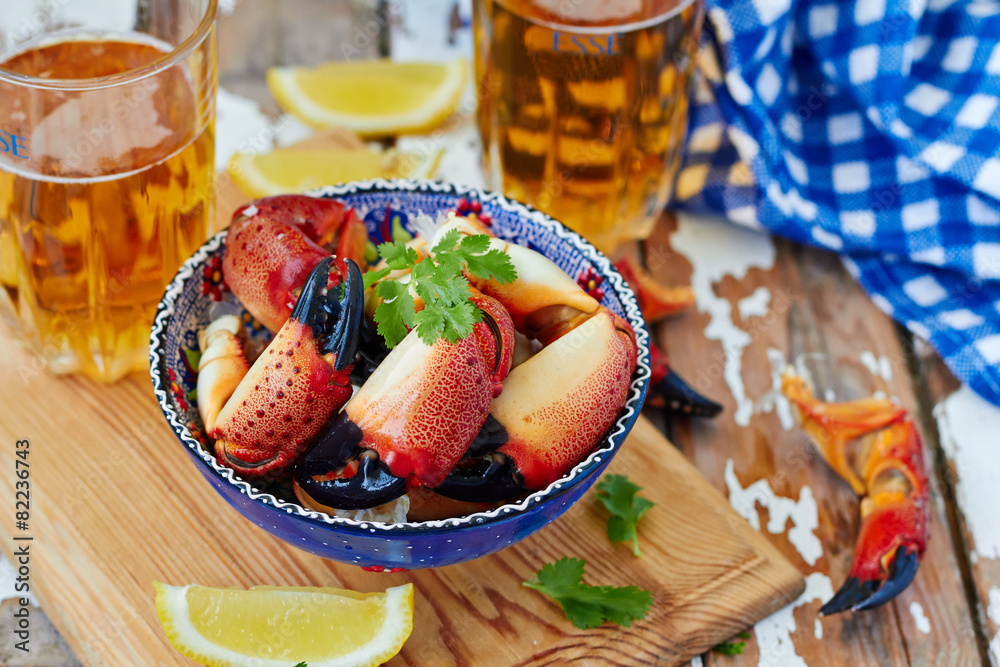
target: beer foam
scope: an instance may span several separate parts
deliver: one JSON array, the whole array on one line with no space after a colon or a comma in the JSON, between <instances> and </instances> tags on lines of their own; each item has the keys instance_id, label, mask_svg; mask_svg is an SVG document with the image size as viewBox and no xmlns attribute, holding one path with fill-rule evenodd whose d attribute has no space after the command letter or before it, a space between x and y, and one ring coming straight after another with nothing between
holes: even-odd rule
<instances>
[{"instance_id":1,"label":"beer foam","mask_svg":"<svg viewBox=\"0 0 1000 667\"><path fill-rule=\"evenodd\" d=\"M599 22L611 20L622 20L637 14L642 10L643 0L535 0L535 5L539 8L561 17L572 21L593 22Z\"/></svg>"}]
</instances>

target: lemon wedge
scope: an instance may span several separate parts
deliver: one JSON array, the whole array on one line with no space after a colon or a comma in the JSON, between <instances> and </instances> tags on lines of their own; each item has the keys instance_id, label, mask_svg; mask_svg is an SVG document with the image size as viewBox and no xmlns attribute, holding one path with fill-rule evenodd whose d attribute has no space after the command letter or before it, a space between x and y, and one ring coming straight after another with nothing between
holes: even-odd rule
<instances>
[{"instance_id":1,"label":"lemon wedge","mask_svg":"<svg viewBox=\"0 0 1000 667\"><path fill-rule=\"evenodd\" d=\"M347 667L379 665L398 653L412 631L413 589L411 584L390 588L382 593L364 593L328 588L282 587L254 587L248 590L211 588L193 584L181 587L155 582L157 611L168 640L181 653L209 667L292 667L304 661L311 667Z\"/></svg>"},{"instance_id":2,"label":"lemon wedge","mask_svg":"<svg viewBox=\"0 0 1000 667\"><path fill-rule=\"evenodd\" d=\"M425 132L438 126L457 106L466 84L466 65L464 60L457 59L447 63L394 62L389 60L343 61L325 63L313 68L299 67L276 67L268 70L266 78L272 94L282 107L305 123L318 128L340 125L365 137L378 137Z\"/></svg>"},{"instance_id":3,"label":"lemon wedge","mask_svg":"<svg viewBox=\"0 0 1000 667\"><path fill-rule=\"evenodd\" d=\"M286 148L263 154L248 154L238 153L230 160L227 170L234 183L249 196L256 198L294 192L298 193L323 186L370 178L432 178L444 152L440 148L427 152L378 151L366 149L320 150Z\"/></svg>"}]
</instances>

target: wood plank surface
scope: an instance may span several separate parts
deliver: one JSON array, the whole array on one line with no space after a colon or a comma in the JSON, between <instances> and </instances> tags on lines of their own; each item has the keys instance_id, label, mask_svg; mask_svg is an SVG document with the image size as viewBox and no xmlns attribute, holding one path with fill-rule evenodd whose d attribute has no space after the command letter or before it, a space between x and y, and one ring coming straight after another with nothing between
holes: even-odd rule
<instances>
[{"instance_id":1,"label":"wood plank surface","mask_svg":"<svg viewBox=\"0 0 1000 667\"><path fill-rule=\"evenodd\" d=\"M925 389L929 430L940 446L939 461L949 492L949 506L955 525L955 549L963 560L969 596L977 613L973 616L982 653L993 667L1000 667L1000 523L997 512L1000 507L1000 485L996 484L1000 463L1000 450L997 446L1000 423L1000 409L977 396L967 387L962 387L935 351L927 345L918 345L915 354L915 365Z\"/></svg>"},{"instance_id":2,"label":"wood plank surface","mask_svg":"<svg viewBox=\"0 0 1000 667\"><path fill-rule=\"evenodd\" d=\"M672 433L674 441L718 489L733 491L725 476L729 464L742 490L764 479L775 496L801 502L807 490L817 507L815 534L822 546L821 556L810 565L790 539L792 524L767 531L769 515L767 498L757 504L764 535L805 574L828 578L834 591L844 582L860 521L857 497L812 448L798 426L785 430L776 411L755 410L746 428L734 422L736 403L723 373L728 353L739 357L746 396L756 400L766 396L772 387L774 365L768 354L782 362L800 360L811 374L819 395L845 401L883 391L909 409L919 427L923 422L908 371L908 358L898 340L893 323L871 303L833 254L774 239L773 266L749 269L744 279L727 275L712 284L711 295L699 295L699 309L660 327L659 337L678 372L727 407L716 421L678 422ZM933 515L929 547L915 581L898 599L879 609L859 614L845 613L818 619L819 599L796 606L786 630L776 634L773 619L759 625L743 656L734 657L707 656L708 665L804 664L813 665L898 665L981 664L972 619L933 464L936 456L925 437L925 455L932 477ZM709 234L708 242L719 244L691 261L670 246L677 223L660 224L645 249L653 275L668 283L687 284L709 254L738 256L748 244L747 231ZM741 349L732 335L720 342L705 337L712 332L711 298L729 303L731 323L747 334ZM761 287L771 294L765 311L745 318L740 313ZM930 621L931 633L920 629L910 608L916 602ZM713 219L685 218L684 225L726 225ZM873 357L883 367L877 376L867 368Z\"/></svg>"},{"instance_id":3,"label":"wood plank surface","mask_svg":"<svg viewBox=\"0 0 1000 667\"><path fill-rule=\"evenodd\" d=\"M641 421L610 470L630 475L657 505L642 522L643 557L635 559L627 545L612 545L604 535L605 512L590 494L557 522L516 546L485 559L432 571L380 575L327 561L285 545L242 518L204 482L162 419L146 377L136 376L106 388L81 378L52 378L35 370L30 357L4 336L0 340L0 399L11 416L0 424L2 442L30 439L31 515L29 530L17 534L31 535L32 589L84 666L191 664L169 648L156 620L151 582L156 578L176 585L194 582L215 586L288 585L337 586L369 591L411 580L417 588L415 632L394 664L422 665L553 664L580 658L592 664L631 665L680 662L725 639L796 598L803 580L777 549L761 538L648 422ZM589 583L642 586L654 592L655 607L647 619L627 630L611 626L589 631L575 630L549 600L519 585L545 563L566 555L587 559ZM5 445L0 451L0 486L8 498L14 493L14 447ZM10 557L15 519L9 511L0 518L2 549Z\"/></svg>"}]
</instances>

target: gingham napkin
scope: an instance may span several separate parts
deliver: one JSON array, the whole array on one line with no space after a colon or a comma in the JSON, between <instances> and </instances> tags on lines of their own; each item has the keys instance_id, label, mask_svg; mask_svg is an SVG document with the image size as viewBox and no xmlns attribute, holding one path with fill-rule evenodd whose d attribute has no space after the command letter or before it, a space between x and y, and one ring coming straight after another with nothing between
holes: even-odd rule
<instances>
[{"instance_id":1,"label":"gingham napkin","mask_svg":"<svg viewBox=\"0 0 1000 667\"><path fill-rule=\"evenodd\" d=\"M992 1L908 0L708 0L707 28L699 60L703 78L696 95L685 165L678 178L676 197L681 208L722 213L731 220L844 254L845 264L882 310L934 345L957 376L993 403L1000 404L1000 44L1000 4Z\"/></svg>"}]
</instances>

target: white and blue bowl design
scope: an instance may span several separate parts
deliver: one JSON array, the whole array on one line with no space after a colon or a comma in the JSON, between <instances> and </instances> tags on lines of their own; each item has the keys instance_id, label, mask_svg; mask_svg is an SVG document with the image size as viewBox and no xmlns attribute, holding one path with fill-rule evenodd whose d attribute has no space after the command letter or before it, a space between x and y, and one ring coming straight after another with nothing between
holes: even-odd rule
<instances>
[{"instance_id":1,"label":"white and blue bowl design","mask_svg":"<svg viewBox=\"0 0 1000 667\"><path fill-rule=\"evenodd\" d=\"M533 248L551 259L571 276L601 276L602 304L629 320L638 340L638 362L626 403L615 423L593 453L560 480L522 500L488 511L445 520L391 524L357 521L313 511L298 504L290 488L243 479L231 469L221 466L201 442L204 438L196 404L193 350L198 351L196 332L210 322L209 311L216 299L233 299L218 282L218 269L224 249L226 231L214 236L187 260L167 287L156 314L150 341L151 374L155 393L167 421L199 471L218 492L249 521L294 546L323 557L377 571L434 567L459 563L488 555L522 540L561 515L596 481L623 443L639 413L650 379L648 334L634 294L608 259L580 236L543 213L494 193L431 181L375 179L320 189L309 194L337 199L354 208L365 221L372 241L381 243L388 206L391 217L405 228L419 211L435 218L439 212L456 210L460 199L479 202L498 237ZM269 335L246 314L248 332L253 336Z\"/></svg>"}]
</instances>

